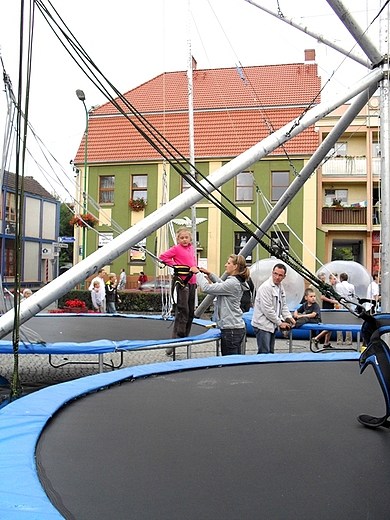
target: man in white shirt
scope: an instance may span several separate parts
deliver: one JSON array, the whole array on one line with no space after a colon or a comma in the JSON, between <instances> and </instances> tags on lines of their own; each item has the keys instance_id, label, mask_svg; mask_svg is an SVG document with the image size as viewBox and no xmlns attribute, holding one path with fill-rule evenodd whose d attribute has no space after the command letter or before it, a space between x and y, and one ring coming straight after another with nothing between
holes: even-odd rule
<instances>
[{"instance_id":1,"label":"man in white shirt","mask_svg":"<svg viewBox=\"0 0 390 520\"><path fill-rule=\"evenodd\" d=\"M286 266L281 263L277 263L273 268L270 278L263 283L258 289L254 305L253 317L251 322L256 336L258 350L258 354L263 354L274 353L275 337L275 333L278 328L287 333L291 326L295 325L295 321L286 304L286 296L282 282L286 275Z\"/></svg>"},{"instance_id":2,"label":"man in white shirt","mask_svg":"<svg viewBox=\"0 0 390 520\"><path fill-rule=\"evenodd\" d=\"M105 269L100 269L97 276L93 278L91 282L89 287L89 291L92 291L94 286L94 282L97 281L99 282L100 286L99 290L100 292L102 304L102 312L106 313L106 294L104 277L106 274L104 270Z\"/></svg>"},{"instance_id":3,"label":"man in white shirt","mask_svg":"<svg viewBox=\"0 0 390 520\"><path fill-rule=\"evenodd\" d=\"M370 308L374 313L375 311L381 298L380 293L380 286L379 288L380 279L378 271L373 272L373 281L368 285L366 297L369 300L374 300L375 302L375 306Z\"/></svg>"},{"instance_id":4,"label":"man in white shirt","mask_svg":"<svg viewBox=\"0 0 390 520\"><path fill-rule=\"evenodd\" d=\"M127 278L125 270L122 268L120 272L119 284L118 285L117 289L120 290L120 291L125 289L126 287L126 282Z\"/></svg>"},{"instance_id":5,"label":"man in white shirt","mask_svg":"<svg viewBox=\"0 0 390 520\"><path fill-rule=\"evenodd\" d=\"M355 289L354 285L348 282L348 273L341 273L339 279L340 281L335 285L335 289L337 293L344 297L346 300L350 300L355 294ZM352 332L348 331L345 337L345 344L350 345L352 344ZM337 344L343 344L343 334L341 330L337 334Z\"/></svg>"}]
</instances>

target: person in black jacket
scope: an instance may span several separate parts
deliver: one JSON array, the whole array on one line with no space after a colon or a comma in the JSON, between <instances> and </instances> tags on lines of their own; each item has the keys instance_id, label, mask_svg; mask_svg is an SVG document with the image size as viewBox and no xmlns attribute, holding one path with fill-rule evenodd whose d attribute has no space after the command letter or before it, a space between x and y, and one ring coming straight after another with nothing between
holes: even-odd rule
<instances>
[{"instance_id":1,"label":"person in black jacket","mask_svg":"<svg viewBox=\"0 0 390 520\"><path fill-rule=\"evenodd\" d=\"M243 293L240 304L241 309L243 312L247 312L252 308L255 294L255 289L254 284L251 278L249 277L246 281L246 282L249 286L250 290Z\"/></svg>"},{"instance_id":2,"label":"person in black jacket","mask_svg":"<svg viewBox=\"0 0 390 520\"><path fill-rule=\"evenodd\" d=\"M108 276L108 280L105 285L106 293L107 313L117 313L116 307L116 303L122 303L117 293L117 287L118 281L115 273L110 273Z\"/></svg>"}]
</instances>

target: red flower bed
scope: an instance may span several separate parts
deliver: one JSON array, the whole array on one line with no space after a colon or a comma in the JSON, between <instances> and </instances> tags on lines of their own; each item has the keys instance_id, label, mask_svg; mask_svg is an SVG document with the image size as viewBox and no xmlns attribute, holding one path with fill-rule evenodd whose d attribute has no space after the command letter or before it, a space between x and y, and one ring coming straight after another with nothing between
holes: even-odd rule
<instances>
[{"instance_id":1,"label":"red flower bed","mask_svg":"<svg viewBox=\"0 0 390 520\"><path fill-rule=\"evenodd\" d=\"M85 302L78 299L73 299L75 300L67 300L65 303L65 307L72 308L86 308L86 306Z\"/></svg>"}]
</instances>

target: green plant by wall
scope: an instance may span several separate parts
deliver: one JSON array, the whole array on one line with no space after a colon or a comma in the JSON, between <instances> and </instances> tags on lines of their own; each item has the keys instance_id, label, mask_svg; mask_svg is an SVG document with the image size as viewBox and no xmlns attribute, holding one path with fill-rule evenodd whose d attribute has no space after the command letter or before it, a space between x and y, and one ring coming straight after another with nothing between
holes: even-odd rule
<instances>
[{"instance_id":1,"label":"green plant by wall","mask_svg":"<svg viewBox=\"0 0 390 520\"><path fill-rule=\"evenodd\" d=\"M160 293L136 291L126 292L119 291L118 293L122 303L116 306L119 313L156 313L158 314L162 312L162 299ZM90 291L88 290L75 290L70 291L58 300L58 306L59 310L64 309L66 301L77 299L85 302L88 309L92 311L92 305ZM199 297L199 304L206 295L200 294Z\"/></svg>"}]
</instances>

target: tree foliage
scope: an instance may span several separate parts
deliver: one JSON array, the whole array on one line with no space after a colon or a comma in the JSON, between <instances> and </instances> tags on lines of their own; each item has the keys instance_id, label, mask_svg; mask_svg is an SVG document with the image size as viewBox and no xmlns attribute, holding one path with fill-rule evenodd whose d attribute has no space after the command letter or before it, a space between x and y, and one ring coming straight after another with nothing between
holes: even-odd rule
<instances>
[{"instance_id":1,"label":"tree foliage","mask_svg":"<svg viewBox=\"0 0 390 520\"><path fill-rule=\"evenodd\" d=\"M70 237L74 235L74 229L70 224L73 214L69 206L69 204L61 203L60 208L60 237ZM59 267L63 266L67 264L73 264L73 243L69 243L67 248L61 248L59 258Z\"/></svg>"}]
</instances>

